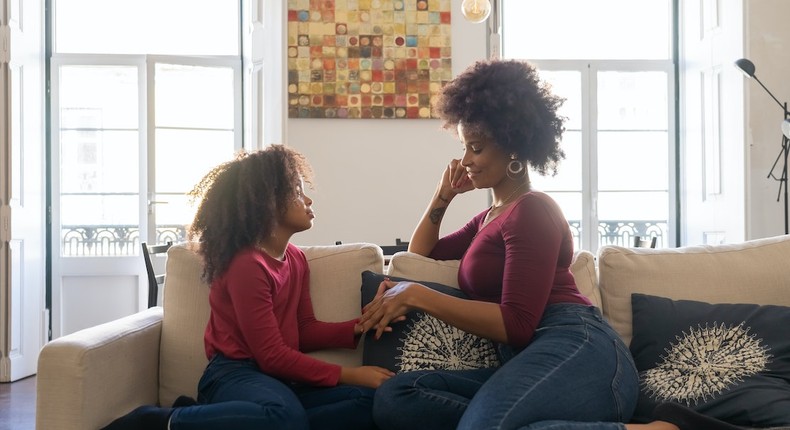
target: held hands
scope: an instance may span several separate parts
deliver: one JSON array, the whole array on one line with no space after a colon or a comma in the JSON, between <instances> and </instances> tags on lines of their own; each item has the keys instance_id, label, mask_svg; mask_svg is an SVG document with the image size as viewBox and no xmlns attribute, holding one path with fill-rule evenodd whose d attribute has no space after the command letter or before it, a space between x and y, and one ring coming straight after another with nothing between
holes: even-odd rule
<instances>
[{"instance_id":1,"label":"held hands","mask_svg":"<svg viewBox=\"0 0 790 430\"><path fill-rule=\"evenodd\" d=\"M390 323L403 321L405 318L405 314L414 308L413 304L420 289L420 285L412 282L397 282L387 279L382 281L376 294L373 300L364 307L363 311L358 323L362 326L363 332L372 329L376 329L375 339L379 339L383 332L391 331Z\"/></svg>"}]
</instances>

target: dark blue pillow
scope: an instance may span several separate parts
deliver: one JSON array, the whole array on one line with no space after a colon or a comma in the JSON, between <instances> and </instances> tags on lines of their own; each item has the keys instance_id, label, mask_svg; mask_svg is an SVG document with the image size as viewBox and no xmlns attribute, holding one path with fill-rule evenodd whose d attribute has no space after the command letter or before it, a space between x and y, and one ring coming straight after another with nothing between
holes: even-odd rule
<instances>
[{"instance_id":1,"label":"dark blue pillow","mask_svg":"<svg viewBox=\"0 0 790 430\"><path fill-rule=\"evenodd\" d=\"M380 366L395 372L418 370L447 369L467 369L496 367L500 363L494 342L465 332L420 311L413 311L406 314L406 320L392 324L393 331L384 333L379 340L374 338L375 331L369 331L366 335L363 348L363 364ZM380 284L387 276L366 270L362 275L361 297L363 307L374 298ZM435 290L456 297L467 298L461 290L437 283L415 281ZM403 278L387 277L394 281L409 281Z\"/></svg>"},{"instance_id":2,"label":"dark blue pillow","mask_svg":"<svg viewBox=\"0 0 790 430\"><path fill-rule=\"evenodd\" d=\"M634 422L648 422L656 405L663 402L680 403L700 413L738 426L761 427L790 425L790 307L748 304L715 304L686 300L677 300L640 294L632 294L633 337L630 348L640 374L640 394Z\"/></svg>"}]
</instances>

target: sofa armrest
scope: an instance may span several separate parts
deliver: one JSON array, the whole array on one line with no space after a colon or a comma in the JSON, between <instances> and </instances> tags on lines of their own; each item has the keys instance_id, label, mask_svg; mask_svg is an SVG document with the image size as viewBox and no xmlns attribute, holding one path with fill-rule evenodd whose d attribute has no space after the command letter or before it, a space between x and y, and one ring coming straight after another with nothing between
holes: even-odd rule
<instances>
[{"instance_id":1,"label":"sofa armrest","mask_svg":"<svg viewBox=\"0 0 790 430\"><path fill-rule=\"evenodd\" d=\"M163 313L161 307L155 307L123 318L73 333L54 340L44 346L40 353L37 372L36 429L87 430L103 427L116 418L143 404L156 404L158 400L160 335Z\"/></svg>"}]
</instances>

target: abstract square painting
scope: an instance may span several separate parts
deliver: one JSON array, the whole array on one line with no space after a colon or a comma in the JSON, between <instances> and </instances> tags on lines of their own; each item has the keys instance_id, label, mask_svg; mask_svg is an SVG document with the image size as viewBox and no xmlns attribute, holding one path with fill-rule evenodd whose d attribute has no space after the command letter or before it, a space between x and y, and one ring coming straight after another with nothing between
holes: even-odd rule
<instances>
[{"instance_id":1,"label":"abstract square painting","mask_svg":"<svg viewBox=\"0 0 790 430\"><path fill-rule=\"evenodd\" d=\"M443 85L452 79L450 0L288 0L288 101L290 118L357 118L404 119L435 118L430 106Z\"/></svg>"}]
</instances>

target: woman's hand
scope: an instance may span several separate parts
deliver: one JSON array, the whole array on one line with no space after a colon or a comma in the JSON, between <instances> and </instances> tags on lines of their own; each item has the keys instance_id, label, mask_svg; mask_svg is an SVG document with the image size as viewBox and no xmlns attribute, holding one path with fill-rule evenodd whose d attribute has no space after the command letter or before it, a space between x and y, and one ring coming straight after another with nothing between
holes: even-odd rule
<instances>
[{"instance_id":1,"label":"woman's hand","mask_svg":"<svg viewBox=\"0 0 790 430\"><path fill-rule=\"evenodd\" d=\"M461 164L461 160L457 159L452 159L448 164L443 173L442 179L440 183L440 196L444 199L448 200L456 195L472 190L474 187L467 174L466 168Z\"/></svg>"},{"instance_id":2,"label":"woman's hand","mask_svg":"<svg viewBox=\"0 0 790 430\"><path fill-rule=\"evenodd\" d=\"M375 388L377 388L386 380L395 375L395 374L387 369L376 366L362 366L358 367L342 367L339 382L346 384L357 385Z\"/></svg>"},{"instance_id":3,"label":"woman's hand","mask_svg":"<svg viewBox=\"0 0 790 430\"><path fill-rule=\"evenodd\" d=\"M364 307L359 322L363 327L364 332L371 329L376 329L375 339L379 339L382 333L386 331L391 331L390 323L401 321L405 319L405 314L414 308L414 302L421 289L422 285L411 282L396 282L386 279L380 285L376 295L373 300Z\"/></svg>"}]
</instances>

